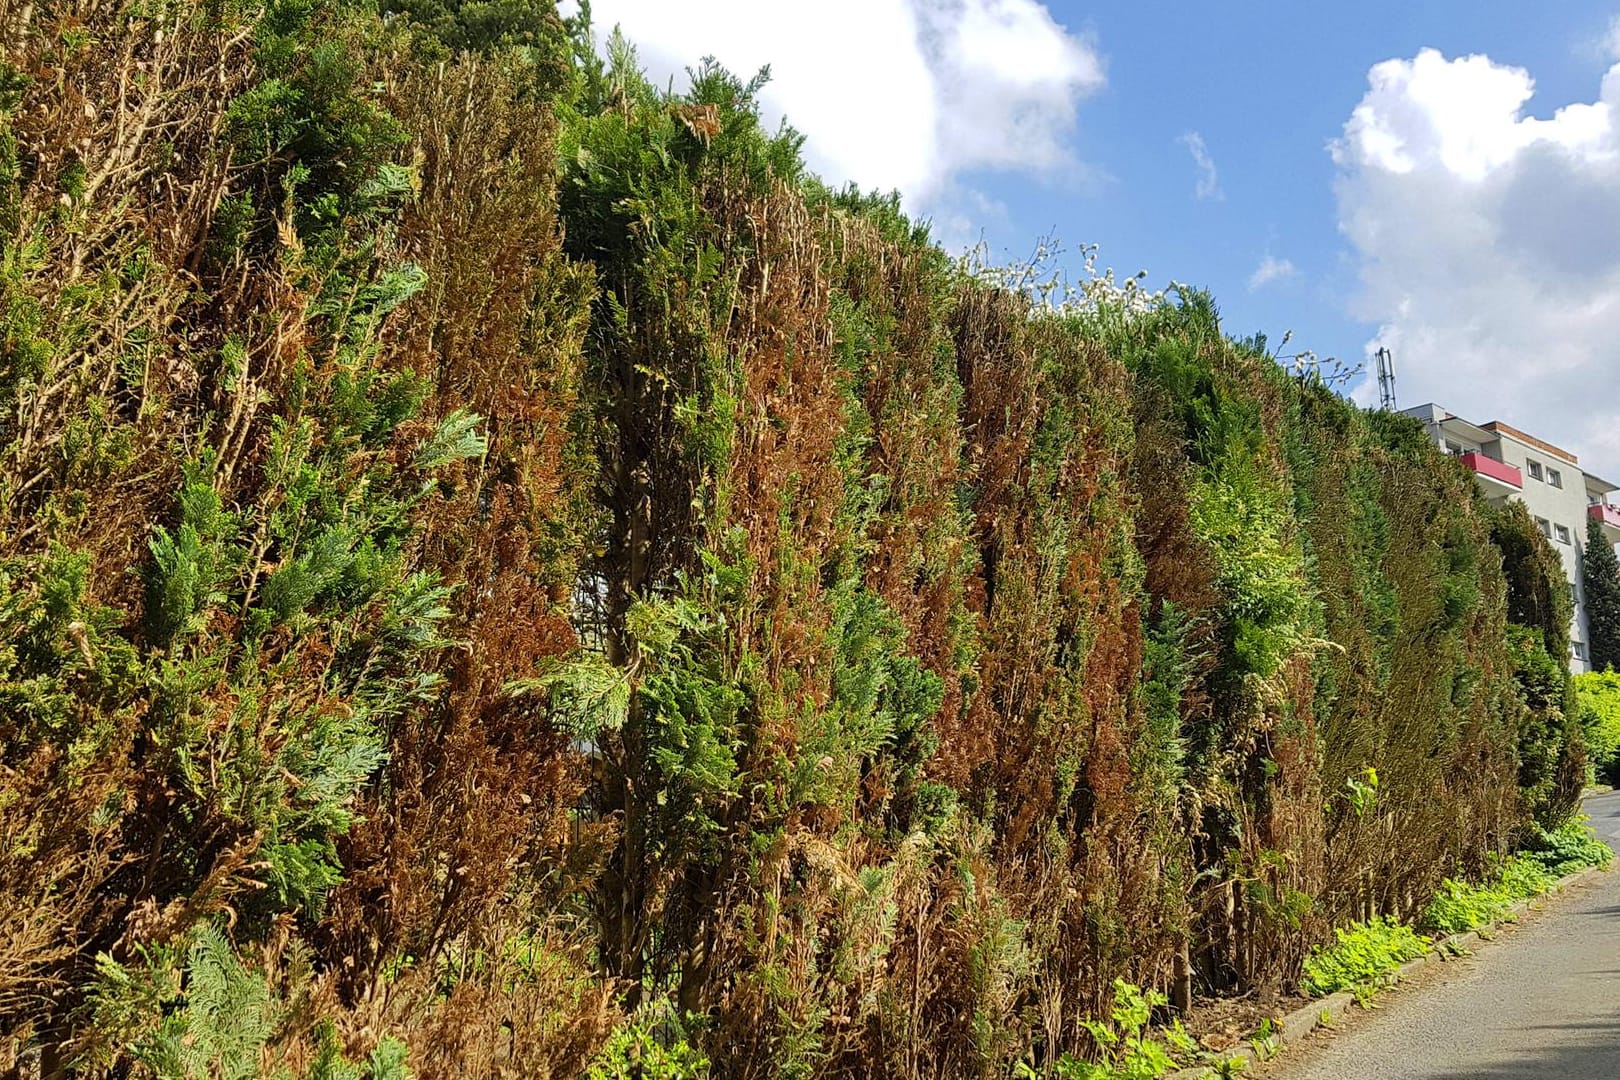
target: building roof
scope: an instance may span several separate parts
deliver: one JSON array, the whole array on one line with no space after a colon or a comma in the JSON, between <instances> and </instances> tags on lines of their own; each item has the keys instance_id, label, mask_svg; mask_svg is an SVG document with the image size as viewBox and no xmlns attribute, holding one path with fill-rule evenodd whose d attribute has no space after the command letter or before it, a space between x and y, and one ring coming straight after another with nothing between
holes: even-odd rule
<instances>
[{"instance_id":1,"label":"building roof","mask_svg":"<svg viewBox=\"0 0 1620 1080\"><path fill-rule=\"evenodd\" d=\"M1585 485L1589 493L1600 494L1606 494L1620 489L1620 486L1589 473L1583 472L1585 480Z\"/></svg>"},{"instance_id":2,"label":"building roof","mask_svg":"<svg viewBox=\"0 0 1620 1080\"><path fill-rule=\"evenodd\" d=\"M1480 426L1485 430L1501 435L1507 436L1565 461L1572 465L1578 465L1578 459L1575 455L1552 444L1523 432L1502 422L1494 420Z\"/></svg>"},{"instance_id":3,"label":"building roof","mask_svg":"<svg viewBox=\"0 0 1620 1080\"><path fill-rule=\"evenodd\" d=\"M1463 418L1450 413L1444 413L1438 422L1442 429L1474 442L1483 444L1495 441L1499 436Z\"/></svg>"},{"instance_id":4,"label":"building roof","mask_svg":"<svg viewBox=\"0 0 1620 1080\"><path fill-rule=\"evenodd\" d=\"M1512 439L1579 468L1581 460L1570 452L1513 426L1496 419L1488 424L1476 424L1431 402L1400 410L1405 414L1439 426L1442 431L1454 432L1465 439L1482 444L1497 439ZM1605 492L1620 491L1620 487L1583 470L1588 489L1601 489Z\"/></svg>"},{"instance_id":5,"label":"building roof","mask_svg":"<svg viewBox=\"0 0 1620 1080\"><path fill-rule=\"evenodd\" d=\"M1576 455L1503 422L1495 421L1477 425L1432 403L1402 410L1404 414L1413 416L1437 425L1443 430L1459 435L1466 439L1483 444L1506 436L1579 468L1579 462ZM1590 493L1605 494L1620 490L1620 486L1582 470L1586 488Z\"/></svg>"}]
</instances>

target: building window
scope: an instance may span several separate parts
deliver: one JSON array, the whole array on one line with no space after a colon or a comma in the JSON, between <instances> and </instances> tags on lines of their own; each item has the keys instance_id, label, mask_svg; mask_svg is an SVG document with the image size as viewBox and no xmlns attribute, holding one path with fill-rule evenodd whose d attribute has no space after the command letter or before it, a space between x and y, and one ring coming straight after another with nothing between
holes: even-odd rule
<instances>
[{"instance_id":1,"label":"building window","mask_svg":"<svg viewBox=\"0 0 1620 1080\"><path fill-rule=\"evenodd\" d=\"M1583 662L1587 660L1587 653L1585 643L1577 641L1572 641L1571 648L1575 658Z\"/></svg>"},{"instance_id":2,"label":"building window","mask_svg":"<svg viewBox=\"0 0 1620 1080\"><path fill-rule=\"evenodd\" d=\"M1464 453L1463 447L1457 443L1449 440L1444 441L1444 448L1446 453L1453 456L1459 456Z\"/></svg>"},{"instance_id":3,"label":"building window","mask_svg":"<svg viewBox=\"0 0 1620 1080\"><path fill-rule=\"evenodd\" d=\"M1553 534L1550 523L1546 518L1536 517L1535 520L1537 526L1544 536L1551 540Z\"/></svg>"},{"instance_id":4,"label":"building window","mask_svg":"<svg viewBox=\"0 0 1620 1080\"><path fill-rule=\"evenodd\" d=\"M1568 583L1570 599L1572 603L1579 604L1577 585L1572 581Z\"/></svg>"},{"instance_id":5,"label":"building window","mask_svg":"<svg viewBox=\"0 0 1620 1080\"><path fill-rule=\"evenodd\" d=\"M1541 463L1532 459L1527 459L1527 471L1532 478L1540 481L1544 480L1544 473Z\"/></svg>"},{"instance_id":6,"label":"building window","mask_svg":"<svg viewBox=\"0 0 1620 1080\"><path fill-rule=\"evenodd\" d=\"M1560 470L1549 467L1546 472L1547 483L1551 486L1557 488L1562 488L1562 479Z\"/></svg>"},{"instance_id":7,"label":"building window","mask_svg":"<svg viewBox=\"0 0 1620 1080\"><path fill-rule=\"evenodd\" d=\"M1555 527L1555 532L1558 542L1566 545L1571 543L1571 534L1569 528L1560 524Z\"/></svg>"}]
</instances>

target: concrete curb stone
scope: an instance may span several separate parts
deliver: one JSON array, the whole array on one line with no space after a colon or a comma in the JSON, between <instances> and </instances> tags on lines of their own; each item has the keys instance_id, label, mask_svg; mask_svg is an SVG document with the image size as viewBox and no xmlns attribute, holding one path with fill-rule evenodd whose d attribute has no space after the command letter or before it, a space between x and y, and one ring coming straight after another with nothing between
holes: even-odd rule
<instances>
[{"instance_id":1,"label":"concrete curb stone","mask_svg":"<svg viewBox=\"0 0 1620 1080\"><path fill-rule=\"evenodd\" d=\"M1536 908L1544 897L1561 892L1588 878L1608 871L1608 867L1589 867L1561 879L1540 896L1516 902L1510 910L1510 914L1489 927L1457 934L1437 941L1426 955L1408 962L1395 970L1395 983L1403 981L1432 963L1442 963L1470 954L1475 946L1490 943L1500 926L1518 921L1519 917ZM1279 1018L1276 1028L1274 1057L1287 1046L1302 1041L1323 1026L1333 1026L1354 1003L1354 995L1348 991L1341 991L1309 1003ZM1216 1069L1208 1065L1199 1065L1169 1073L1163 1080L1204 1080L1218 1076Z\"/></svg>"}]
</instances>

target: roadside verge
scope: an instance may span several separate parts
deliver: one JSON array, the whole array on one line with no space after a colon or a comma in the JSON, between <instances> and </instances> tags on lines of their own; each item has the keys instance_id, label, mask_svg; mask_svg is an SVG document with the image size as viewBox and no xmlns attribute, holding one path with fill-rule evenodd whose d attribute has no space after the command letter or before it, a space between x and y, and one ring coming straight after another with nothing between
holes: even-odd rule
<instances>
[{"instance_id":1,"label":"roadside verge","mask_svg":"<svg viewBox=\"0 0 1620 1080\"><path fill-rule=\"evenodd\" d=\"M1432 964L1443 963L1470 955L1476 946L1489 945L1502 926L1518 922L1525 915L1534 910L1546 899L1596 875L1608 872L1609 867L1586 868L1561 878L1540 895L1514 903L1505 915L1490 925L1437 940L1427 954L1402 965L1393 972L1396 985ZM1333 1027L1356 1000L1353 991L1345 990L1312 1001L1276 1019L1265 1040L1265 1059L1270 1060L1291 1045L1301 1042L1321 1027ZM1234 1074L1230 1068L1224 1070L1218 1065L1203 1064L1167 1074L1165 1080L1200 1080ZM1235 1052L1227 1056L1250 1058L1253 1054Z\"/></svg>"}]
</instances>

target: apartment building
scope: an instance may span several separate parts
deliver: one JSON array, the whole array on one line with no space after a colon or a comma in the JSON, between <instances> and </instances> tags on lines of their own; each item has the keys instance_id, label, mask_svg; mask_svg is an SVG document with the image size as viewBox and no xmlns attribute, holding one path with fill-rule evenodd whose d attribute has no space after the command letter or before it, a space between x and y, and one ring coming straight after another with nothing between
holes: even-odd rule
<instances>
[{"instance_id":1,"label":"apartment building","mask_svg":"<svg viewBox=\"0 0 1620 1080\"><path fill-rule=\"evenodd\" d=\"M1609 499L1618 486L1582 470L1575 454L1498 421L1476 425L1431 403L1401 411L1421 421L1440 447L1461 459L1473 472L1484 494L1492 500L1518 499L1525 507L1561 556L1576 612L1571 627L1571 669L1577 672L1589 670L1589 634L1581 568L1588 520L1597 520L1608 543L1620 542L1620 510Z\"/></svg>"}]
</instances>

